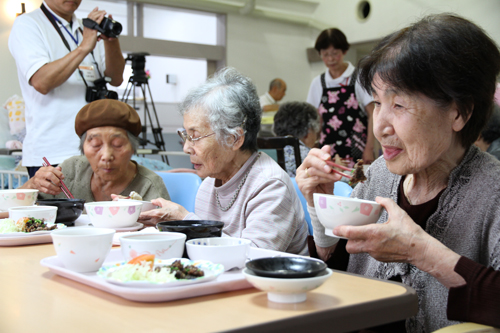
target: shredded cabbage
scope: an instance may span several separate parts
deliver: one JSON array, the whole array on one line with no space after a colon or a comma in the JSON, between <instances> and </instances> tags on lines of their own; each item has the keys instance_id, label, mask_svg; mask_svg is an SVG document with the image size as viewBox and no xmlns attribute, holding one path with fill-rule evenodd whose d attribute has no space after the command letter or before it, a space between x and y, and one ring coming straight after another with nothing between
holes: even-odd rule
<instances>
[{"instance_id":1,"label":"shredded cabbage","mask_svg":"<svg viewBox=\"0 0 500 333\"><path fill-rule=\"evenodd\" d=\"M171 273L169 268L162 267L159 272L153 271L155 270L150 270L150 263L144 261L139 264L126 264L122 266L118 267L110 273L109 273L108 277L122 282L143 281L151 282L156 283L163 283L177 280L175 279L175 273Z\"/></svg>"},{"instance_id":2,"label":"shredded cabbage","mask_svg":"<svg viewBox=\"0 0 500 333\"><path fill-rule=\"evenodd\" d=\"M14 220L10 219L2 219L4 220L0 220L0 233L20 232L22 230L16 226L16 222Z\"/></svg>"}]
</instances>

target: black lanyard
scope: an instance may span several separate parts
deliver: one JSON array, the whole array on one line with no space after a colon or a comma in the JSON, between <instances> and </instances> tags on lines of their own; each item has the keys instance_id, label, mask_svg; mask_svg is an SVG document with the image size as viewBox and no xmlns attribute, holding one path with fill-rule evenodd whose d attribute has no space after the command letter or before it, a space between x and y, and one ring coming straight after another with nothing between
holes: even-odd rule
<instances>
[{"instance_id":1,"label":"black lanyard","mask_svg":"<svg viewBox=\"0 0 500 333\"><path fill-rule=\"evenodd\" d=\"M71 49L68 43L61 30L56 22L56 18L50 13L44 5L43 2L40 8L41 8L42 11L46 16L57 31L68 50L71 52ZM97 63L94 56L93 51L91 51L91 54L98 73L101 78L102 76ZM79 73L83 80L86 87L88 87L88 85L80 68L78 68ZM63 28L65 28L78 46L78 39L75 40L72 35L66 28L63 24ZM83 34L80 29L81 34L82 33L83 36Z\"/></svg>"}]
</instances>

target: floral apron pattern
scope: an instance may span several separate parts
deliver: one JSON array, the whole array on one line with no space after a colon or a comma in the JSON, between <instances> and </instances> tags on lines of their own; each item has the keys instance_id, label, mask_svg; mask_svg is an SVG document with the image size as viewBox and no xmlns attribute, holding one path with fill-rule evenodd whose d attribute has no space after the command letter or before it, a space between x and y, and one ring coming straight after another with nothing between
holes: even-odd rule
<instances>
[{"instance_id":1,"label":"floral apron pattern","mask_svg":"<svg viewBox=\"0 0 500 333\"><path fill-rule=\"evenodd\" d=\"M367 118L366 114L359 106L355 94L356 73L353 74L349 84L349 77L340 87L326 88L325 73L321 74L321 82L323 89L323 93L318 110L322 121L322 129L319 142L321 146L328 145L332 145L331 153L333 157L337 153L341 158L348 159L354 162L362 158L363 152L366 145L367 135Z\"/></svg>"}]
</instances>

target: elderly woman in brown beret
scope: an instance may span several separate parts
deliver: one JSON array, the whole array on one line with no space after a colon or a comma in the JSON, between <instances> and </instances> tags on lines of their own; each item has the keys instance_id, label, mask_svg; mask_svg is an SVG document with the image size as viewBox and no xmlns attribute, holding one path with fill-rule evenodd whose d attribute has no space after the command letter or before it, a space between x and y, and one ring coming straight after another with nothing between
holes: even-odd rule
<instances>
[{"instance_id":1,"label":"elderly woman in brown beret","mask_svg":"<svg viewBox=\"0 0 500 333\"><path fill-rule=\"evenodd\" d=\"M57 167L42 167L22 188L38 189L40 198L62 198L66 197L59 187L62 179L75 198L83 199L87 202L112 200L112 194L127 196L133 191L137 192L146 201L160 197L169 198L168 192L161 178L153 172L131 160L132 155L136 152L138 145L138 136L141 132L142 128L139 116L133 108L127 104L116 100L104 99L88 104L81 109L75 118L75 131L81 139L80 148L82 155L69 158Z\"/></svg>"}]
</instances>

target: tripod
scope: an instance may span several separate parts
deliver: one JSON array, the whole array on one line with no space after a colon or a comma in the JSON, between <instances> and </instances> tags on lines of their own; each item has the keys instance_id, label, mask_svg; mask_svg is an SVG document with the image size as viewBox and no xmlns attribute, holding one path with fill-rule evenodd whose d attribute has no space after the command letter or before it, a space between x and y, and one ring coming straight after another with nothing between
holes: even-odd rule
<instances>
[{"instance_id":1,"label":"tripod","mask_svg":"<svg viewBox=\"0 0 500 333\"><path fill-rule=\"evenodd\" d=\"M132 61L132 67L133 73L130 77L123 95L122 102L127 103L131 92L132 92L132 104L134 109L138 109L136 105L137 100L135 87L140 87L143 96L144 122L142 125L142 134L138 141L143 148L149 143L153 144L160 150L165 151L165 144L162 133L162 129L160 126L158 117L152 96L147 76L144 70L145 66L145 57L149 53L130 53L126 59ZM147 135L148 120L151 127L154 140L154 142L148 140ZM162 161L169 164L167 155L161 155ZM151 104L154 118L152 116L148 104L148 95Z\"/></svg>"}]
</instances>

